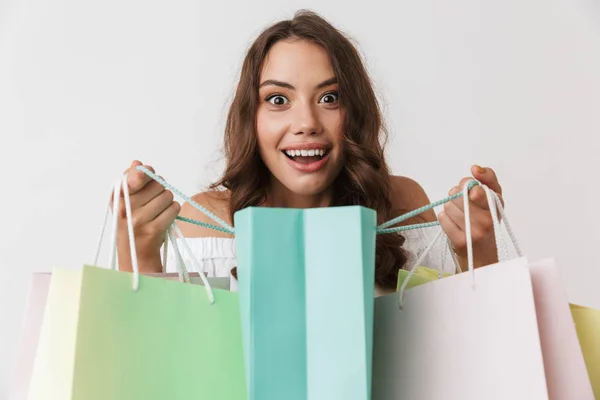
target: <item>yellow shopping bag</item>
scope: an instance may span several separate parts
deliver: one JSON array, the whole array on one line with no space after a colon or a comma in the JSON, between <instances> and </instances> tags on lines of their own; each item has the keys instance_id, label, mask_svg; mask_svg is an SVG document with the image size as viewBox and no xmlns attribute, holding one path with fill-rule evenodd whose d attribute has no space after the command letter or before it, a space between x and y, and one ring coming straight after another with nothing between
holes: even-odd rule
<instances>
[{"instance_id":1,"label":"yellow shopping bag","mask_svg":"<svg viewBox=\"0 0 600 400\"><path fill-rule=\"evenodd\" d=\"M596 399L600 399L600 310L599 310L572 304L570 306L585 361Z\"/></svg>"},{"instance_id":2,"label":"yellow shopping bag","mask_svg":"<svg viewBox=\"0 0 600 400\"><path fill-rule=\"evenodd\" d=\"M407 289L420 285L439 278L439 271L435 269L428 268L423 266L418 266L415 270L407 285ZM410 272L401 268L398 273L397 291L399 290L403 283L407 278ZM448 273L444 273L442 277L445 277L451 275Z\"/></svg>"}]
</instances>

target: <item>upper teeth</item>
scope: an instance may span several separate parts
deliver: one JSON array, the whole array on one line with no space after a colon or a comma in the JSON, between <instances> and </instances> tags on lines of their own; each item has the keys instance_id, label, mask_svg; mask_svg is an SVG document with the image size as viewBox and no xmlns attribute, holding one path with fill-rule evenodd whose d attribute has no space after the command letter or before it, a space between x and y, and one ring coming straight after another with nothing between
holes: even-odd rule
<instances>
[{"instance_id":1,"label":"upper teeth","mask_svg":"<svg viewBox=\"0 0 600 400\"><path fill-rule=\"evenodd\" d=\"M314 155L322 156L326 153L324 149L307 149L305 150L285 150L286 154L292 157L297 156L316 156Z\"/></svg>"}]
</instances>

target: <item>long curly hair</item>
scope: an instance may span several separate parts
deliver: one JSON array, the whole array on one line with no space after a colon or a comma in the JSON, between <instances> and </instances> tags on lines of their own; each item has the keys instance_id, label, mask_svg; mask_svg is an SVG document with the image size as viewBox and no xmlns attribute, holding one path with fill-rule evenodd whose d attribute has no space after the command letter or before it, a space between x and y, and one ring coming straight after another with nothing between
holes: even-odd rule
<instances>
[{"instance_id":1,"label":"long curly hair","mask_svg":"<svg viewBox=\"0 0 600 400\"><path fill-rule=\"evenodd\" d=\"M376 210L379 223L392 218L390 197L391 175L385 160L383 147L387 139L387 132L384 125L381 111L372 84L358 52L346 36L317 14L304 10L296 13L293 19L276 23L262 32L250 47L244 60L236 92L228 113L224 138L224 150L226 161L226 168L221 179L212 185L213 189L229 189L229 208L231 221L235 212L250 206L259 206L265 201L270 173L259 155L256 130L256 114L259 103L258 93L261 68L270 49L277 41L289 39L308 40L320 46L327 52L339 85L340 103L346 110L344 149L344 164L340 173L333 183L333 206L360 205ZM402 248L405 238L399 234L377 235L375 280L378 286L384 289L396 288L398 272L405 264L408 257Z\"/></svg>"}]
</instances>

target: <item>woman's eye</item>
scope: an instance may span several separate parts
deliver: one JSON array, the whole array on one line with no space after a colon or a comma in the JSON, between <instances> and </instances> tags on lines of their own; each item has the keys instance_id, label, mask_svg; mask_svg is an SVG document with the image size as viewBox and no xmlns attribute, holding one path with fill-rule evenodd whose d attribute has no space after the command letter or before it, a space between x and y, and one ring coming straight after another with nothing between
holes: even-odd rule
<instances>
[{"instance_id":1,"label":"woman's eye","mask_svg":"<svg viewBox=\"0 0 600 400\"><path fill-rule=\"evenodd\" d=\"M336 103L338 100L339 95L335 92L330 92L332 93L328 93L322 96L319 102L331 104L332 103Z\"/></svg>"},{"instance_id":2,"label":"woman's eye","mask_svg":"<svg viewBox=\"0 0 600 400\"><path fill-rule=\"evenodd\" d=\"M275 95L270 97L269 98L268 96L267 101L274 105L280 106L281 105L286 105L289 101L287 98L281 95Z\"/></svg>"}]
</instances>

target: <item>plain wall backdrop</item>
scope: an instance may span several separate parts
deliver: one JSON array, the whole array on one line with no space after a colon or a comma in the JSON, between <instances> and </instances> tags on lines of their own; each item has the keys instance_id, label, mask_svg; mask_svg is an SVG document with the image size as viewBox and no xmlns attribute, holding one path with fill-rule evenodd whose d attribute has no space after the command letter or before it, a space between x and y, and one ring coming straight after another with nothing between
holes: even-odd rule
<instances>
[{"instance_id":1,"label":"plain wall backdrop","mask_svg":"<svg viewBox=\"0 0 600 400\"><path fill-rule=\"evenodd\" d=\"M257 34L272 21L291 17L298 8L309 8L323 15L353 38L363 53L383 103L391 135L387 156L395 174L409 176L421 183L433 201L442 197L477 163L495 168L504 188L508 214L529 258L557 257L570 301L600 308L599 219L597 214L600 136L600 9L593 0L425 1L374 1L351 3L344 1L170 1L111 0L100 2L19 0L0 1L0 167L2 172L0 250L0 399L6 394L31 274L57 266L79 268L92 260L111 184L135 158L154 166L169 182L191 195L216 178L222 167L220 148L226 111L246 48Z\"/></svg>"}]
</instances>

